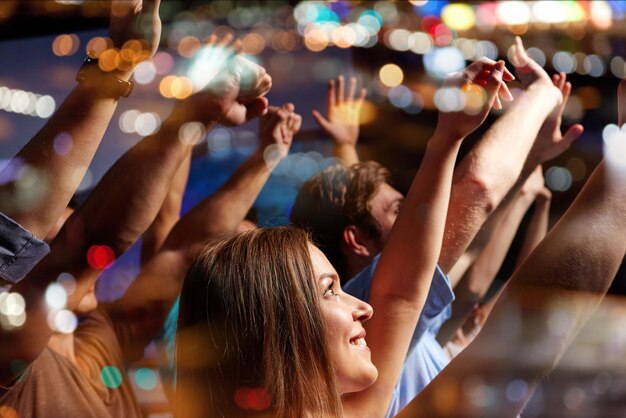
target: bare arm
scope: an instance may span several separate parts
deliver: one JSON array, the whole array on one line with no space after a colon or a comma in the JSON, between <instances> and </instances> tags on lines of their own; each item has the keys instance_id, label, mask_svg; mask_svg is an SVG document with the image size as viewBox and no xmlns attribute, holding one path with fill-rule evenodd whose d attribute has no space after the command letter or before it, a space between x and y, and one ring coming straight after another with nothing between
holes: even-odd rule
<instances>
[{"instance_id":1,"label":"bare arm","mask_svg":"<svg viewBox=\"0 0 626 418\"><path fill-rule=\"evenodd\" d=\"M109 255L118 256L131 246L152 222L162 203L172 178L191 147L190 142L179 139L180 129L188 123L201 123L210 128L217 120L228 121L246 120L264 110L262 105L268 103L263 99L252 101L247 107L237 101L240 93L237 74L221 74L224 78L220 97L210 90L204 90L177 104L172 114L156 134L144 139L124 155L108 172L85 204L69 220L53 244L51 253L16 289L26 300L26 322L22 327L9 331L3 329L0 333L3 342L0 354L0 372L3 382L11 382L10 362L19 357L28 363L34 360L45 346L53 330L47 326L48 309L44 301L45 288L62 272L70 272L76 278L76 289L68 298L66 309L74 309L110 260ZM89 257L90 251L94 245L101 246L104 257ZM263 83L268 89L272 82L267 80Z\"/></svg>"},{"instance_id":2,"label":"bare arm","mask_svg":"<svg viewBox=\"0 0 626 418\"><path fill-rule=\"evenodd\" d=\"M484 416L487 412L478 407L469 408L470 400L464 395L460 386L466 377L472 376L491 386L502 387L517 378L528 386L527 395L517 402L507 401L505 396L497 398L497 405L490 404L489 413L504 417L517 417L538 383L553 367L575 335L598 305L613 279L624 256L626 227L624 216L626 197L624 179L611 178L610 167L604 162L595 172L573 205L537 248L520 267L499 299L481 332L473 343L447 366L437 377L398 417L460 417ZM558 335L551 334L546 325L550 310L558 308L567 320L565 326ZM436 402L436 393L444 388L461 394L449 408L442 409ZM526 314L518 317L522 327L519 333L502 333L510 324L511 307L525 310ZM533 325L532 334L542 333L545 342L539 352L531 347L540 340L528 337ZM535 353L534 361L523 361L528 358L520 353Z\"/></svg>"},{"instance_id":3,"label":"bare arm","mask_svg":"<svg viewBox=\"0 0 626 418\"><path fill-rule=\"evenodd\" d=\"M540 380L551 371L569 344L596 308L608 289L626 253L626 216L626 171L623 166L624 148L623 143L608 150L607 157L596 169L579 195L570 208L515 273L499 298L481 332L472 344L449 364L424 391L401 412L397 417L480 417L486 414L504 417L516 417L523 408ZM504 396L496 397L496 403L489 403L489 412L471 402L461 386L469 376L502 391L511 380L520 380L526 388L524 395L513 401ZM564 318L557 333L549 331L547 318L557 309L560 317ZM620 114L620 126L625 120L626 87L622 81L619 94ZM459 395L443 409L437 395L444 390ZM537 351L536 346L538 342L544 342ZM511 320L518 324L513 330ZM530 358L523 353L533 353ZM517 314L522 309L525 315Z\"/></svg>"},{"instance_id":4,"label":"bare arm","mask_svg":"<svg viewBox=\"0 0 626 418\"><path fill-rule=\"evenodd\" d=\"M97 88L98 80L105 80L114 77L127 80L132 76L132 70L126 71L117 70L109 73L90 67L90 83L81 83L77 85L42 129L19 152L16 157L3 171L13 170L17 164L25 163L37 173L38 183L43 186L35 189L38 193L33 197L33 189L29 188L29 198L25 201L23 187L17 180L0 185L0 210L37 236L43 239L54 226L76 190L92 159L108 126L119 100ZM140 14L149 16L152 26L143 26L141 32L134 30L135 26L132 21L140 13L133 9L131 2L117 0L112 6L115 10L111 19L110 36L116 40L116 46L120 48L126 40L137 38L147 41L147 58L157 49L161 28L158 12L159 0L146 1ZM61 152L55 151L55 140L63 135L72 144Z\"/></svg>"},{"instance_id":5,"label":"bare arm","mask_svg":"<svg viewBox=\"0 0 626 418\"><path fill-rule=\"evenodd\" d=\"M146 264L158 251L162 246L173 227L180 218L183 197L189 175L192 153L190 150L175 175L172 181L168 192L161 207L152 224L142 236L141 261L142 266Z\"/></svg>"},{"instance_id":6,"label":"bare arm","mask_svg":"<svg viewBox=\"0 0 626 418\"><path fill-rule=\"evenodd\" d=\"M470 266L488 241L498 220L485 222L496 208L504 201L511 200L537 166L561 154L582 132L582 125L573 125L563 136L560 130L561 116L571 88L570 84L565 82L564 74L551 79L539 65L526 56L519 38L516 47L515 63L518 69L518 75L526 88L524 95L497 121L463 160L455 171L442 253L439 264L444 272L449 273L461 256L468 250L466 266ZM545 91L551 89L554 84L562 93L561 106L553 107L544 100ZM453 288L463 274L465 269L460 269L451 277Z\"/></svg>"},{"instance_id":7,"label":"bare arm","mask_svg":"<svg viewBox=\"0 0 626 418\"><path fill-rule=\"evenodd\" d=\"M327 95L327 117L324 117L318 110L313 110L313 115L317 122L330 137L333 143L333 155L341 160L347 166L359 163L359 159L356 149L359 134L360 112L367 92L363 87L355 98L357 81L355 77L350 78L348 94L345 94L344 77L339 75L335 84L335 80L329 80L329 89Z\"/></svg>"},{"instance_id":8,"label":"bare arm","mask_svg":"<svg viewBox=\"0 0 626 418\"><path fill-rule=\"evenodd\" d=\"M545 186L537 195L535 202L535 208L527 230L520 250L517 258L516 267L520 265L545 237L548 231L549 223L549 217L551 198L551 193Z\"/></svg>"},{"instance_id":9,"label":"bare arm","mask_svg":"<svg viewBox=\"0 0 626 418\"><path fill-rule=\"evenodd\" d=\"M438 341L443 345L453 337L456 331L464 322L467 316L472 310L476 303L481 302L494 280L507 254L522 220L528 209L532 204L540 190L544 187L544 179L539 166L508 206L505 214L500 220L493 235L474 263L468 270L455 289L455 299L452 305L452 316L442 327L437 337Z\"/></svg>"},{"instance_id":10,"label":"bare arm","mask_svg":"<svg viewBox=\"0 0 626 418\"><path fill-rule=\"evenodd\" d=\"M345 395L343 403L346 416L384 416L403 364L413 332L430 287L432 276L440 251L454 165L462 139L481 124L494 102L497 92L501 85L504 68L504 62L497 63L487 60L480 60L467 68L464 73L447 82L448 86L460 87L464 84L485 85L487 101L478 113L471 116L462 111L458 112L441 113L436 132L427 147L425 156L401 208L377 267L372 284L370 303L380 313L364 324L373 360L379 371L378 379L373 385L361 392Z\"/></svg>"},{"instance_id":11,"label":"bare arm","mask_svg":"<svg viewBox=\"0 0 626 418\"><path fill-rule=\"evenodd\" d=\"M266 116L261 119L260 128L260 145L257 151L237 169L224 185L189 211L174 227L160 251L143 269L121 300L112 306L112 311L131 322L133 335L132 342L137 346L129 348L129 353L140 352L163 324L170 309L180 292L182 282L196 252L204 246L206 241L225 234L231 234L245 217L270 175L272 170L287 154L295 134L301 126L301 117L294 112L294 106L289 103L280 108L272 107Z\"/></svg>"}]
</instances>

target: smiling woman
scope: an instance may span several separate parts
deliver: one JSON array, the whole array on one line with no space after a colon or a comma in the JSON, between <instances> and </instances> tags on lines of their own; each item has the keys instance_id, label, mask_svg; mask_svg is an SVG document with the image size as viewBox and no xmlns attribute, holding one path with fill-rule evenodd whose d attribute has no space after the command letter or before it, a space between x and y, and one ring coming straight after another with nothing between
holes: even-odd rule
<instances>
[{"instance_id":1,"label":"smiling woman","mask_svg":"<svg viewBox=\"0 0 626 418\"><path fill-rule=\"evenodd\" d=\"M341 293L335 271L320 251L310 245L307 234L297 229L277 228L252 230L208 246L195 261L188 273L181 294L177 341L177 417L252 416L271 404L273 417L302 417L309 413L316 415L341 416L340 396L356 369L362 390L376 379L376 370L371 362L367 348L362 348L363 329L359 322L372 316L369 305ZM333 371L334 360L348 363Z\"/></svg>"}]
</instances>

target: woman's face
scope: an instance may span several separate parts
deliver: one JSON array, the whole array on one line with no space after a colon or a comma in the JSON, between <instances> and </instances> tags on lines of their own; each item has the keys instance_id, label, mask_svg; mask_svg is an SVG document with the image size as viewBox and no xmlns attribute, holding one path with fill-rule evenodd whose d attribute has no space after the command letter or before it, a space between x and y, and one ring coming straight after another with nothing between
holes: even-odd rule
<instances>
[{"instance_id":1,"label":"woman's face","mask_svg":"<svg viewBox=\"0 0 626 418\"><path fill-rule=\"evenodd\" d=\"M341 394L361 391L374 383L378 375L377 370L371 360L371 353L366 343L365 332L362 323L371 317L373 310L370 305L342 291L337 273L326 257L317 247L310 245L310 252L316 283L319 289L321 312L326 326L331 358Z\"/></svg>"}]
</instances>

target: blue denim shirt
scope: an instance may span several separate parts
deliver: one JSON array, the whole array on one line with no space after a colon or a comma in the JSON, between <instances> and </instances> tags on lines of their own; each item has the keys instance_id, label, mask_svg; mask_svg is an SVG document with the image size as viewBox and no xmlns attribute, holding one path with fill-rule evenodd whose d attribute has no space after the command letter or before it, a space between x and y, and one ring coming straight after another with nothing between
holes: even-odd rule
<instances>
[{"instance_id":1,"label":"blue denim shirt","mask_svg":"<svg viewBox=\"0 0 626 418\"><path fill-rule=\"evenodd\" d=\"M435 338L441 326L451 315L451 304L454 299L454 294L450 286L448 279L437 265L424 308L416 326L399 380L397 384L386 416L390 418L394 416L416 396L450 361ZM379 259L379 254L369 266L359 273L343 287L344 291L364 301L369 300L372 279Z\"/></svg>"},{"instance_id":2,"label":"blue denim shirt","mask_svg":"<svg viewBox=\"0 0 626 418\"><path fill-rule=\"evenodd\" d=\"M6 283L0 283L0 292L8 291L15 284L25 277L38 262L50 252L48 244L36 238L33 234L5 215L0 212L0 276Z\"/></svg>"}]
</instances>

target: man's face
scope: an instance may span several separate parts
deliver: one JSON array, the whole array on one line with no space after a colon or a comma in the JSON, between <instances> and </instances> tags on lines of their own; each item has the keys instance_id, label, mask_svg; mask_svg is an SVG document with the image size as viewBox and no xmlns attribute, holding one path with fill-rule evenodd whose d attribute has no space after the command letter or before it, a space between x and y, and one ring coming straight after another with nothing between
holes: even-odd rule
<instances>
[{"instance_id":1,"label":"man's face","mask_svg":"<svg viewBox=\"0 0 626 418\"><path fill-rule=\"evenodd\" d=\"M403 195L392 187L387 183L381 183L378 187L369 201L368 204L371 214L379 225L381 234L376 243L378 253L382 250L389 236L389 234L399 212L400 205L403 199Z\"/></svg>"}]
</instances>

